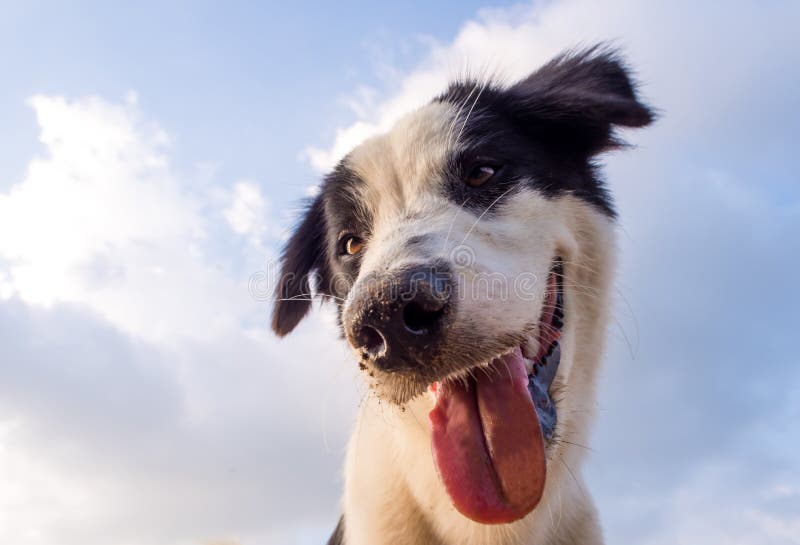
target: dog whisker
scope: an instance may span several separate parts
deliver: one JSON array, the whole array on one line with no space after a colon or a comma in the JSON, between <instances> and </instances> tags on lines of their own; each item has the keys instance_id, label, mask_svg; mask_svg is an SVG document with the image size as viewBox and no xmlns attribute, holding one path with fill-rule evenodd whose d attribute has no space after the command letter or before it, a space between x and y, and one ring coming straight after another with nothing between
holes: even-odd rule
<instances>
[{"instance_id":1,"label":"dog whisker","mask_svg":"<svg viewBox=\"0 0 800 545\"><path fill-rule=\"evenodd\" d=\"M510 187L494 200L478 217L473 223L468 231L464 237L459 244L459 246L463 246L475 227L490 209L496 204L505 196L509 193L516 188L513 186Z\"/></svg>"},{"instance_id":2,"label":"dog whisker","mask_svg":"<svg viewBox=\"0 0 800 545\"><path fill-rule=\"evenodd\" d=\"M456 219L466 204L470 199L468 196L461 204L454 213L449 225L448 231L447 231L442 249L443 253L445 251L449 242L449 238Z\"/></svg>"},{"instance_id":3,"label":"dog whisker","mask_svg":"<svg viewBox=\"0 0 800 545\"><path fill-rule=\"evenodd\" d=\"M555 459L559 460L570 476L574 482L585 499L588 499L588 496L573 472L570 468L568 464L564 461L563 456L559 455Z\"/></svg>"},{"instance_id":4,"label":"dog whisker","mask_svg":"<svg viewBox=\"0 0 800 545\"><path fill-rule=\"evenodd\" d=\"M457 142L459 141L474 109L484 90L489 83L488 77L482 84L476 97L465 118L461 128L458 135L455 140Z\"/></svg>"}]
</instances>

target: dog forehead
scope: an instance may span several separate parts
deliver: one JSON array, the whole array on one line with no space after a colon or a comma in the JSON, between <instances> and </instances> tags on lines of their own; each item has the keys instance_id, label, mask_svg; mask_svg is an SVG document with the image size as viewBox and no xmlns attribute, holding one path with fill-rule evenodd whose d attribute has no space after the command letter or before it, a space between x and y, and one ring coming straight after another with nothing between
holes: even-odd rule
<instances>
[{"instance_id":1,"label":"dog forehead","mask_svg":"<svg viewBox=\"0 0 800 545\"><path fill-rule=\"evenodd\" d=\"M347 158L347 166L364 182L358 188L360 201L379 211L389 209L398 210L413 207L415 201L438 191L443 181L443 172L453 151L458 130L456 119L457 112L450 103L434 102L404 116L386 133L370 138L353 150Z\"/></svg>"}]
</instances>

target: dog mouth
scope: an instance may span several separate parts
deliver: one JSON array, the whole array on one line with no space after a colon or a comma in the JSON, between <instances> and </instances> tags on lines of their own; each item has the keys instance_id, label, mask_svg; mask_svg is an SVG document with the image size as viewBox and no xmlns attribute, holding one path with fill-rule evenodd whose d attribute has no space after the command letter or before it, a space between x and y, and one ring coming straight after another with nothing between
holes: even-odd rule
<instances>
[{"instance_id":1,"label":"dog mouth","mask_svg":"<svg viewBox=\"0 0 800 545\"><path fill-rule=\"evenodd\" d=\"M446 379L430 386L436 397L436 405L429 415L432 426L432 449L436 468L450 498L457 510L472 520L486 524L509 523L524 517L536 507L543 494L546 472L545 443L552 441L557 421L556 408L550 390L557 372L561 356L560 338L563 325L562 263L557 258L548 277L545 295L535 336L529 341L500 354L488 363L471 368L466 376Z\"/></svg>"}]
</instances>

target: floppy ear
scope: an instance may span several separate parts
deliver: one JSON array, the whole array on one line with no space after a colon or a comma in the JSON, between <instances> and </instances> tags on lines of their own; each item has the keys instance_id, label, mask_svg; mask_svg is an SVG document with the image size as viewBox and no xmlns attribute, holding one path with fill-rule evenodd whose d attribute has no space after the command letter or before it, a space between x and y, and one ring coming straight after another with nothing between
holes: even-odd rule
<instances>
[{"instance_id":1,"label":"floppy ear","mask_svg":"<svg viewBox=\"0 0 800 545\"><path fill-rule=\"evenodd\" d=\"M286 244L283 250L280 263L280 275L276 288L272 320L272 329L281 338L291 332L310 310L312 298L310 276L317 275L322 279L327 268L327 254L325 240L325 217L322 199L319 195L307 206L303 218Z\"/></svg>"},{"instance_id":2,"label":"floppy ear","mask_svg":"<svg viewBox=\"0 0 800 545\"><path fill-rule=\"evenodd\" d=\"M541 139L579 152L589 156L620 145L614 134L614 126L642 127L651 123L654 118L653 112L636 98L635 85L619 55L612 49L596 46L586 50L565 53L554 59L529 76L507 89L514 115L523 120L525 125L541 132Z\"/></svg>"}]
</instances>

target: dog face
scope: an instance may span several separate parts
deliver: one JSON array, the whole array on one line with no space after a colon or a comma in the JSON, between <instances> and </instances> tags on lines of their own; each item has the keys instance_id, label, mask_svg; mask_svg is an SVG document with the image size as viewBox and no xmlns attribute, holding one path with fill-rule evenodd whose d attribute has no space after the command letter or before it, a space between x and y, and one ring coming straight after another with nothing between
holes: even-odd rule
<instances>
[{"instance_id":1,"label":"dog face","mask_svg":"<svg viewBox=\"0 0 800 545\"><path fill-rule=\"evenodd\" d=\"M470 81L456 83L429 104L401 119L390 132L367 140L345 157L326 178L284 251L272 326L278 335L288 334L309 310L311 292L336 302L341 330L376 396L401 406L430 390L432 448L441 480L457 509L477 522L511 522L530 512L543 494L546 451L557 448L556 437L568 435L570 396L570 374L589 372L574 365L600 349L612 242L613 204L591 161L596 155L617 145L614 126L640 127L651 123L652 112L637 100L632 83L616 55L597 49L559 57L509 88Z\"/></svg>"}]
</instances>

